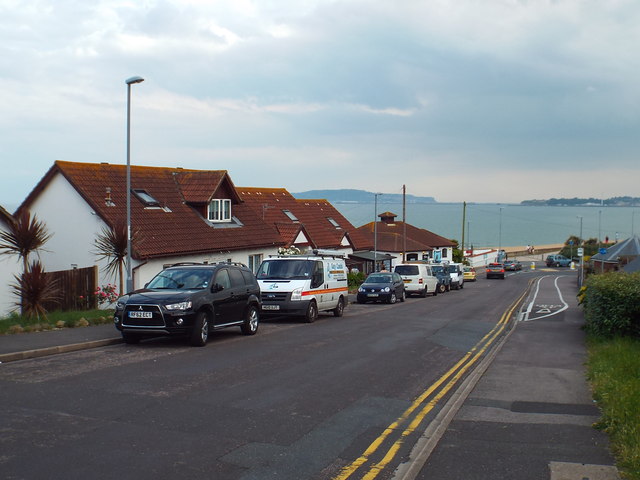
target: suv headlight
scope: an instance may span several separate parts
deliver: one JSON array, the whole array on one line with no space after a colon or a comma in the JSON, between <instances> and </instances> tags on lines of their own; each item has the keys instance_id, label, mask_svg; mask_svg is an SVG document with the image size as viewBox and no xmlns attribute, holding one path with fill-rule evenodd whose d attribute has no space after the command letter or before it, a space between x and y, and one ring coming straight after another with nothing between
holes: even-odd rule
<instances>
[{"instance_id":1,"label":"suv headlight","mask_svg":"<svg viewBox=\"0 0 640 480\"><path fill-rule=\"evenodd\" d=\"M391 288L390 290L390 287L385 287L384 290L384 292L388 292L386 293L390 292Z\"/></svg>"},{"instance_id":2,"label":"suv headlight","mask_svg":"<svg viewBox=\"0 0 640 480\"><path fill-rule=\"evenodd\" d=\"M166 309L171 311L178 310L187 310L191 308L192 306L192 302L190 301L185 301L177 303L165 305Z\"/></svg>"},{"instance_id":3,"label":"suv headlight","mask_svg":"<svg viewBox=\"0 0 640 480\"><path fill-rule=\"evenodd\" d=\"M301 301L302 299L302 287L294 289L291 293L291 301Z\"/></svg>"}]
</instances>

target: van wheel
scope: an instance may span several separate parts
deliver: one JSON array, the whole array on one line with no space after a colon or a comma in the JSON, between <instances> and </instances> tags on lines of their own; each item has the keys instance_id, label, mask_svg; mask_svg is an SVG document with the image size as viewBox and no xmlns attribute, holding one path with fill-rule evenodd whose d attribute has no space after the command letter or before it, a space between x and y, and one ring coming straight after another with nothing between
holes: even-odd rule
<instances>
[{"instance_id":1,"label":"van wheel","mask_svg":"<svg viewBox=\"0 0 640 480\"><path fill-rule=\"evenodd\" d=\"M190 341L191 345L196 346L202 346L206 345L208 337L209 329L208 317L207 317L206 313L201 311L197 315L195 319L193 329L191 333Z\"/></svg>"},{"instance_id":2,"label":"van wheel","mask_svg":"<svg viewBox=\"0 0 640 480\"><path fill-rule=\"evenodd\" d=\"M345 305L343 296L342 298L341 296L338 301L338 303L336 307L333 311L334 316L337 317L342 317L344 312Z\"/></svg>"},{"instance_id":3,"label":"van wheel","mask_svg":"<svg viewBox=\"0 0 640 480\"><path fill-rule=\"evenodd\" d=\"M447 292L449 292L451 289L451 285L450 283L445 286L447 287L445 287Z\"/></svg>"},{"instance_id":4,"label":"van wheel","mask_svg":"<svg viewBox=\"0 0 640 480\"><path fill-rule=\"evenodd\" d=\"M254 305L250 305L248 309L243 323L241 326L241 330L244 335L253 335L257 332L259 323L259 315L257 307Z\"/></svg>"},{"instance_id":5,"label":"van wheel","mask_svg":"<svg viewBox=\"0 0 640 480\"><path fill-rule=\"evenodd\" d=\"M400 299L401 302L405 302L406 296L406 291L404 290L403 289Z\"/></svg>"},{"instance_id":6,"label":"van wheel","mask_svg":"<svg viewBox=\"0 0 640 480\"><path fill-rule=\"evenodd\" d=\"M436 287L432 293L432 296L437 296L438 292L438 288ZM425 290L426 292L426 289Z\"/></svg>"},{"instance_id":7,"label":"van wheel","mask_svg":"<svg viewBox=\"0 0 640 480\"><path fill-rule=\"evenodd\" d=\"M426 297L428 292L426 286L425 288L420 294L421 297L424 298Z\"/></svg>"},{"instance_id":8,"label":"van wheel","mask_svg":"<svg viewBox=\"0 0 640 480\"><path fill-rule=\"evenodd\" d=\"M462 281L459 285L460 290L461 289L464 288L464 281Z\"/></svg>"},{"instance_id":9,"label":"van wheel","mask_svg":"<svg viewBox=\"0 0 640 480\"><path fill-rule=\"evenodd\" d=\"M309 304L306 315L305 316L305 321L308 323L313 323L318 317L318 311L316 303L312 300Z\"/></svg>"}]
</instances>

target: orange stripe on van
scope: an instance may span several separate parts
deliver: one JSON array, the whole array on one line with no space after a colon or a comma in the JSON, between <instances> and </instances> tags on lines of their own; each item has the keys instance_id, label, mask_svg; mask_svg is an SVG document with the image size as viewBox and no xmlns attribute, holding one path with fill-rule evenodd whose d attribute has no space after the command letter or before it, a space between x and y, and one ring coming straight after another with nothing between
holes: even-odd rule
<instances>
[{"instance_id":1,"label":"orange stripe on van","mask_svg":"<svg viewBox=\"0 0 640 480\"><path fill-rule=\"evenodd\" d=\"M305 296L317 294L338 293L342 292L347 293L348 291L348 287L341 287L339 288L328 289L318 290L306 291L302 292L302 296Z\"/></svg>"}]
</instances>

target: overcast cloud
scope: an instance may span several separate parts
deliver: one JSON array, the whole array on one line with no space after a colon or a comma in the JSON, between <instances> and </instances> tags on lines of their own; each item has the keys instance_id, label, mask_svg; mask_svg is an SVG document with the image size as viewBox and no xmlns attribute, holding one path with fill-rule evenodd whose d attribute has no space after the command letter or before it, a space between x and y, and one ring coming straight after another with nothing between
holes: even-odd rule
<instances>
[{"instance_id":1,"label":"overcast cloud","mask_svg":"<svg viewBox=\"0 0 640 480\"><path fill-rule=\"evenodd\" d=\"M282 0L261 1L147 0L38 1L0 0L0 143L3 172L0 182L0 204L11 210L20 204L56 159L81 162L126 163L126 79L137 74L146 80L132 87L132 164L228 170L236 186L283 187L293 192L315 189L348 188L397 193L405 183L408 193L434 197L441 202L516 202L532 198L638 196L640 132L640 3L635 1L521 0L358 1Z\"/></svg>"}]
</instances>

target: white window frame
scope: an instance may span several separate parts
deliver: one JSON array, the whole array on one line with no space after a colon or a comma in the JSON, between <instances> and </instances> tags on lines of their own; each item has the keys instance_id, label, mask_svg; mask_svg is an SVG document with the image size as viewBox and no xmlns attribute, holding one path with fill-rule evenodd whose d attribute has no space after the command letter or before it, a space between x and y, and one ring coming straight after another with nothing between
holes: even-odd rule
<instances>
[{"instance_id":1,"label":"white window frame","mask_svg":"<svg viewBox=\"0 0 640 480\"><path fill-rule=\"evenodd\" d=\"M207 216L209 221L218 223L223 222L231 222L232 216L231 199L212 199L208 206Z\"/></svg>"},{"instance_id":2,"label":"white window frame","mask_svg":"<svg viewBox=\"0 0 640 480\"><path fill-rule=\"evenodd\" d=\"M248 258L248 267L254 274L258 272L257 271L263 259L263 254L255 254L253 255L249 255Z\"/></svg>"}]
</instances>

